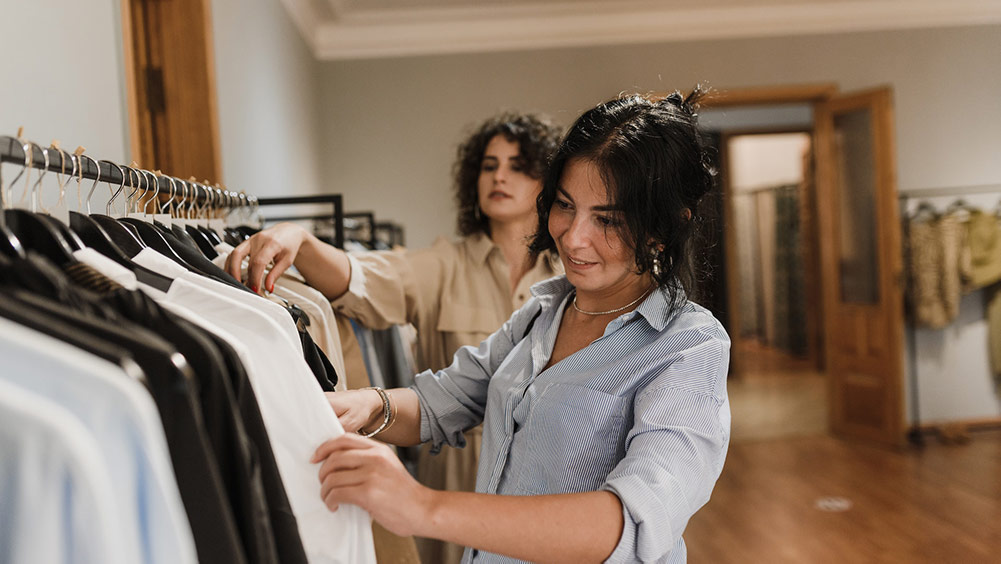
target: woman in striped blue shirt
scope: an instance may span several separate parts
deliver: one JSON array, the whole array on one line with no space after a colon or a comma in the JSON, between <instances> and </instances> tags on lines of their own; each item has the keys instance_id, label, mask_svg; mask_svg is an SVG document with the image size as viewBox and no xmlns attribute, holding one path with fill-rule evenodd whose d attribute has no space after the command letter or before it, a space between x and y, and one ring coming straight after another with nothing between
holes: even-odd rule
<instances>
[{"instance_id":1,"label":"woman in striped blue shirt","mask_svg":"<svg viewBox=\"0 0 1001 564\"><path fill-rule=\"evenodd\" d=\"M557 251L567 274L533 286L533 298L478 347L460 348L448 369L420 374L411 389L344 391L329 398L346 429L398 445L463 446L462 431L483 421L484 433L475 494L430 490L412 479L387 446L354 433L323 443L315 452L323 498L332 511L342 502L363 506L380 524L399 534L432 537L467 546L463 562L557 561L684 562L687 556L682 534L690 517L707 502L722 468L729 441L730 414L726 391L729 339L717 319L687 297L695 290L692 248L699 222L698 203L713 185L713 172L698 134L695 106L704 93L699 87L686 98L677 93L657 103L635 95L604 103L582 115L571 128L553 159L538 201L539 230L532 243L533 252Z\"/></svg>"}]
</instances>

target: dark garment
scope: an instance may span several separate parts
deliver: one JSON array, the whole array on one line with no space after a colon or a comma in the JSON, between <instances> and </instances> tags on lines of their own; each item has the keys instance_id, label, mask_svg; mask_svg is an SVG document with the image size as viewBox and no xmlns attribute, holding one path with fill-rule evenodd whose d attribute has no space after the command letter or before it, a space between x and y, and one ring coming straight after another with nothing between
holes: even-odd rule
<instances>
[{"instance_id":1,"label":"dark garment","mask_svg":"<svg viewBox=\"0 0 1001 564\"><path fill-rule=\"evenodd\" d=\"M225 360L215 344L202 329L168 312L144 294L122 289L105 296L104 302L110 305L124 317L160 335L177 348L188 360L195 374L204 425L248 560L252 563L279 563L275 546L264 489L261 478L256 446L249 439L237 408Z\"/></svg>"},{"instance_id":2,"label":"dark garment","mask_svg":"<svg viewBox=\"0 0 1001 564\"><path fill-rule=\"evenodd\" d=\"M85 351L118 366L129 376L143 383L148 389L149 385L146 376L129 351L118 345L72 329L58 320L0 293L0 316Z\"/></svg>"},{"instance_id":3,"label":"dark garment","mask_svg":"<svg viewBox=\"0 0 1001 564\"><path fill-rule=\"evenodd\" d=\"M310 336L306 331L300 330L299 335L302 343L304 358L324 392L331 392L335 391L334 387L338 380L338 375L327 357L316 345Z\"/></svg>"},{"instance_id":4,"label":"dark garment","mask_svg":"<svg viewBox=\"0 0 1001 564\"><path fill-rule=\"evenodd\" d=\"M24 260L13 260L8 267L0 270L0 279L4 284L0 292L53 320L66 331L82 333L127 349L146 375L150 391L159 411L179 488L193 534L199 558L201 562L244 563L246 558L204 423L194 375L188 361L169 343L156 334L123 318L112 308L98 300L97 295L77 288L51 264L34 256ZM44 327L31 326L44 332Z\"/></svg>"},{"instance_id":5,"label":"dark garment","mask_svg":"<svg viewBox=\"0 0 1001 564\"><path fill-rule=\"evenodd\" d=\"M207 259L197 247L179 238L170 232L162 232L164 237L178 256L203 275L231 286L250 292L242 283L227 272Z\"/></svg>"},{"instance_id":6,"label":"dark garment","mask_svg":"<svg viewBox=\"0 0 1001 564\"><path fill-rule=\"evenodd\" d=\"M292 510L281 478L268 435L256 398L247 373L236 352L226 341L214 335L209 334L224 359L235 399L249 439L256 446L260 471L279 560L283 564L306 564L307 560L298 529L297 520Z\"/></svg>"}]
</instances>

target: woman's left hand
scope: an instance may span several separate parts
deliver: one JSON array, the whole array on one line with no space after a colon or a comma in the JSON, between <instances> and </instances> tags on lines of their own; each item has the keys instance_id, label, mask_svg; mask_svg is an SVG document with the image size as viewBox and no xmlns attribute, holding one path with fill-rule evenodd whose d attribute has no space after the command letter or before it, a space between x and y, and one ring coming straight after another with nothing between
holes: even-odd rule
<instances>
[{"instance_id":1,"label":"woman's left hand","mask_svg":"<svg viewBox=\"0 0 1001 564\"><path fill-rule=\"evenodd\" d=\"M418 483L407 471L397 456L388 445L351 433L326 441L316 450L311 463L322 462L319 471L321 486L321 497L330 511L336 511L340 503L350 503L365 509L375 520L388 530L400 536L419 534L418 527L426 522L431 507L434 491Z\"/></svg>"}]
</instances>

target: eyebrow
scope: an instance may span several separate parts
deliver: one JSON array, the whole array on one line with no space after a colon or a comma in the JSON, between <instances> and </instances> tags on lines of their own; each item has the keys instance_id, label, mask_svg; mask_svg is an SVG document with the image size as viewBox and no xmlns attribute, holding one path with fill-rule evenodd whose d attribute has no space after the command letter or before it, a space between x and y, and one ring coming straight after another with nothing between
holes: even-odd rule
<instances>
[{"instance_id":1,"label":"eyebrow","mask_svg":"<svg viewBox=\"0 0 1001 564\"><path fill-rule=\"evenodd\" d=\"M595 206L591 208L593 211L604 212L625 212L622 209L613 205L605 205L601 206ZM562 194L565 198L569 200L573 203L575 203L573 199L565 189L561 187L557 187L557 191Z\"/></svg>"}]
</instances>

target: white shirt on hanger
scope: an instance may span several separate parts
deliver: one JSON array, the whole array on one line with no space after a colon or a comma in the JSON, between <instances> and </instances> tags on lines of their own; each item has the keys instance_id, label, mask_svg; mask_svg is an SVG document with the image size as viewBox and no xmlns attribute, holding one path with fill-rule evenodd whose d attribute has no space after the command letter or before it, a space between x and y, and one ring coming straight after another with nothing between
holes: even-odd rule
<instances>
[{"instance_id":1,"label":"white shirt on hanger","mask_svg":"<svg viewBox=\"0 0 1001 564\"><path fill-rule=\"evenodd\" d=\"M0 482L0 543L5 561L20 563L70 562L84 564L132 564L136 555L129 551L122 540L123 523L115 506L113 489L107 467L102 460L97 440L85 430L78 418L56 403L5 381L0 381Z\"/></svg>"},{"instance_id":2,"label":"white shirt on hanger","mask_svg":"<svg viewBox=\"0 0 1001 564\"><path fill-rule=\"evenodd\" d=\"M170 266L171 260L150 249L144 249L133 261L174 279L166 294L140 285L142 289L166 307L181 306L175 311L193 321L208 320L201 325L208 331L221 327L225 333L215 333L240 351L260 408L289 500L296 517L303 544L311 563L375 563L370 516L357 506L342 504L336 513L328 510L319 495L318 465L308 463L315 449L325 441L344 432L304 358L297 335L292 343L287 337L288 328L295 332L294 322L282 308L256 296L211 280L199 283L191 277L202 278ZM276 309L280 316L268 315L267 308Z\"/></svg>"},{"instance_id":3,"label":"white shirt on hanger","mask_svg":"<svg viewBox=\"0 0 1001 564\"><path fill-rule=\"evenodd\" d=\"M156 406L144 387L118 367L85 351L27 327L0 318L0 357L7 359L0 379L61 405L78 418L85 429L96 438L111 481L114 502L123 521L118 542L128 549L131 561L168 564L197 562L196 552L171 463L164 433Z\"/></svg>"}]
</instances>

